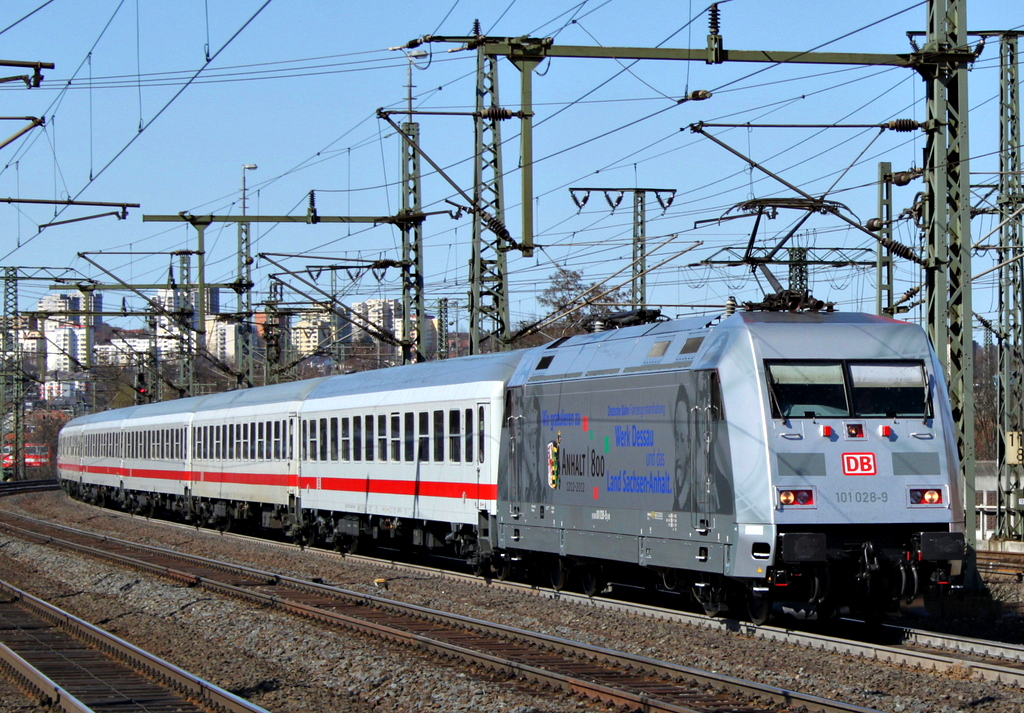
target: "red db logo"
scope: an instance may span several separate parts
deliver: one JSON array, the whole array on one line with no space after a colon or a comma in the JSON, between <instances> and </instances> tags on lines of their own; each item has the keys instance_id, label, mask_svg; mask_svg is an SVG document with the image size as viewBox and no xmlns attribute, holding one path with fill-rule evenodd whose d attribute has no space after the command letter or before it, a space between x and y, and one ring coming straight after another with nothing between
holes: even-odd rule
<instances>
[{"instance_id":1,"label":"red db logo","mask_svg":"<svg viewBox=\"0 0 1024 713\"><path fill-rule=\"evenodd\" d=\"M843 474L849 476L872 476L877 474L876 461L875 454L871 453L842 453Z\"/></svg>"}]
</instances>

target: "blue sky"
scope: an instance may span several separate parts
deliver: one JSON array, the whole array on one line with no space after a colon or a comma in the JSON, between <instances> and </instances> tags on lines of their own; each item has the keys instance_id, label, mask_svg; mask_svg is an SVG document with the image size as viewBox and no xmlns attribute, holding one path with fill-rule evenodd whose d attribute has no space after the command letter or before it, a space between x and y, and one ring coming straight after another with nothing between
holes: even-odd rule
<instances>
[{"instance_id":1,"label":"blue sky","mask_svg":"<svg viewBox=\"0 0 1024 713\"><path fill-rule=\"evenodd\" d=\"M691 2L567 1L303 2L250 0L183 2L34 0L6 2L0 12L5 59L54 62L40 89L4 83L5 117L45 116L46 124L0 150L0 197L141 203L124 221L106 217L37 230L42 223L86 217L107 209L72 208L0 204L4 265L63 267L109 281L76 253L85 252L126 282L166 282L170 257L142 254L195 248L195 232L187 226L142 222L142 214L239 214L242 165L258 164L247 176L249 214L304 214L310 189L322 215L388 215L399 208L399 138L374 112L404 106L409 62L395 47L426 34L466 35L478 18L486 35L547 36L568 45L705 47L708 28L706 5ZM756 301L769 287L740 268L692 266L726 248L746 245L752 220L707 223L746 199L794 195L686 127L697 121L728 123L876 124L899 118L925 119L924 83L909 69L556 59L543 62L534 76L536 254L531 259L509 254L511 308L515 322L540 314L534 298L558 267L580 270L587 281L628 279L633 218L628 195L615 212L596 194L581 212L568 194L570 186L675 188L678 196L667 210L648 205L648 265L667 261L648 277L649 300L670 315L692 311L675 305L721 304L729 296ZM722 128L713 133L807 192L842 202L862 222L875 215L877 162L899 169L921 166L924 135L862 129ZM903 53L911 50L905 32L925 29L925 2L731 2L722 4L721 32L726 49ZM400 234L392 227L320 225L252 226L254 252L307 254L288 267L400 255ZM475 54L435 43L413 69L414 105L427 111L472 110ZM466 307L470 222L437 215L424 222L427 302L445 297ZM998 168L998 43L991 40L970 74L972 183L991 183ZM422 147L467 193L471 188L472 124L467 117L421 116ZM810 273L812 293L849 311L874 309L874 270L818 267ZM871 239L831 217L817 215L804 226L794 244L867 257ZM519 236L518 121L503 123L506 219L513 236ZM1022 29L1024 5L1008 0L970 3L967 22L971 30ZM234 279L236 228L215 225L207 231L209 281ZM343 284L345 302L400 295L397 270ZM454 191L424 165L423 200L426 211L443 210ZM499 79L503 106L518 109L519 72L503 62ZM977 286L974 310L992 318L996 306L991 275ZM767 244L790 227L797 215L784 212L758 235ZM265 299L271 264L257 260L255 302ZM921 281L918 270L901 264L896 284L900 293ZM23 309L46 291L46 282L21 284ZM910 205L921 182L896 189L896 212ZM916 229L901 222L895 237L908 245L920 245ZM676 99L697 88L713 91L708 101L678 104ZM976 240L997 225L994 218L981 216L971 226ZM993 265L989 255L978 255L972 273ZM3 137L25 124L8 120ZM141 307L141 299L127 295L128 306Z\"/></svg>"}]
</instances>

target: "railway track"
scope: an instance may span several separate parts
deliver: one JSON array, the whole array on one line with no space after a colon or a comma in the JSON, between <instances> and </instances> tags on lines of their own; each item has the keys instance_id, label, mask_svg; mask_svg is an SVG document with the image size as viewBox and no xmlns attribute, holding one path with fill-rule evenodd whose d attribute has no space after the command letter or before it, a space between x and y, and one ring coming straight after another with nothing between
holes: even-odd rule
<instances>
[{"instance_id":1,"label":"railway track","mask_svg":"<svg viewBox=\"0 0 1024 713\"><path fill-rule=\"evenodd\" d=\"M557 598L564 603L572 603L600 610L626 612L679 623L693 627L725 631L760 639L853 656L944 671L969 672L982 678L1024 687L1024 671L1017 671L1017 666L1024 668L1024 646L930 631L897 624L884 624L876 629L864 626L864 622L846 619L839 628L847 635L826 635L774 625L755 625L747 621L724 617L714 618L676 608L644 604L622 597L609 596L589 596L565 590L558 591L513 581L486 581L486 586L540 597ZM485 582L476 575L365 555L340 554L332 550L308 547L235 533L224 533L219 536L255 543L265 547L304 551L310 555L334 559L343 558L392 570L397 574L430 576L479 585ZM194 526L161 520L162 525L194 531ZM127 514L111 510L105 512L122 517L133 517ZM1024 568L1024 554L1020 564Z\"/></svg>"},{"instance_id":2,"label":"railway track","mask_svg":"<svg viewBox=\"0 0 1024 713\"><path fill-rule=\"evenodd\" d=\"M14 481L9 481L0 483L0 497L27 493L61 489L59 480L55 479Z\"/></svg>"},{"instance_id":3,"label":"railway track","mask_svg":"<svg viewBox=\"0 0 1024 713\"><path fill-rule=\"evenodd\" d=\"M829 712L866 712L870 709L717 674L428 609L313 582L127 542L5 513L0 516L0 527L24 539L64 547L225 594L414 647L545 686L552 686L597 700L649 711L767 711L804 710Z\"/></svg>"},{"instance_id":4,"label":"railway track","mask_svg":"<svg viewBox=\"0 0 1024 713\"><path fill-rule=\"evenodd\" d=\"M977 555L977 564L980 571L985 574L996 575L1020 582L1024 582L1024 553L1013 552L979 551Z\"/></svg>"},{"instance_id":5,"label":"railway track","mask_svg":"<svg viewBox=\"0 0 1024 713\"><path fill-rule=\"evenodd\" d=\"M1024 687L1024 646L934 632L896 624L885 624L877 630L864 628L862 622L850 621L840 629L845 635L826 635L779 626L766 625L756 626L747 621L727 618L710 618L703 614L683 611L679 608L640 604L627 598L608 596L593 597L564 590L558 592L533 585L510 581L491 580L486 586L540 597L557 598L564 603L573 603L601 610L625 612L684 624L689 626L730 632L760 639L834 653L945 672L967 673L985 679ZM390 569L397 573L431 576L480 585L484 581L479 576L365 555L342 555L332 550L313 548L236 533L225 533L219 536L257 543L262 546L290 550L304 549L310 555L332 559L343 558ZM156 520L167 527L195 530L195 526L161 520ZM134 516L114 510L104 510L109 514L129 518ZM866 630L871 632L869 641L864 640Z\"/></svg>"},{"instance_id":6,"label":"railway track","mask_svg":"<svg viewBox=\"0 0 1024 713\"><path fill-rule=\"evenodd\" d=\"M191 713L268 713L264 710L160 659L5 582L0 582L0 668L34 698L53 709L73 713L98 713L132 711Z\"/></svg>"}]
</instances>

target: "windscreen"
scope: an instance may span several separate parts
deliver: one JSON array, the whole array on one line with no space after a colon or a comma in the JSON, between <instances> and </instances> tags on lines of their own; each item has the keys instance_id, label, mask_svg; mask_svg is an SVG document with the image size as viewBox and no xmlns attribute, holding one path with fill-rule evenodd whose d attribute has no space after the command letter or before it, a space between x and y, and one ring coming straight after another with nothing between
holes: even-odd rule
<instances>
[{"instance_id":1,"label":"windscreen","mask_svg":"<svg viewBox=\"0 0 1024 713\"><path fill-rule=\"evenodd\" d=\"M927 413L927 397L925 373L922 364L895 363L889 364L865 363L851 363L849 366L854 406L857 415L867 417L925 417Z\"/></svg>"},{"instance_id":2,"label":"windscreen","mask_svg":"<svg viewBox=\"0 0 1024 713\"><path fill-rule=\"evenodd\" d=\"M926 375L922 362L855 362L822 360L810 362L788 361L765 362L774 418L788 418L863 417L867 418L926 417L930 414Z\"/></svg>"}]
</instances>

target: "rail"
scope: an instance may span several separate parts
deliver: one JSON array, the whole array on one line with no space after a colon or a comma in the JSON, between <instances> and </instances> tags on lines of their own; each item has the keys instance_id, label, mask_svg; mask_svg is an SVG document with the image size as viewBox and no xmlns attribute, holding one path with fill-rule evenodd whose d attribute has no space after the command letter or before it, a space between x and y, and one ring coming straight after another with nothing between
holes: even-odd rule
<instances>
[{"instance_id":1,"label":"rail","mask_svg":"<svg viewBox=\"0 0 1024 713\"><path fill-rule=\"evenodd\" d=\"M95 696L96 688L91 682L102 677L104 686L100 698L108 705L112 691L128 702L142 690L152 697L152 686L139 686L154 680L162 691L161 695L183 711L224 711L228 713L268 713L264 709L195 676L97 627L5 582L0 582L0 593L7 599L6 618L14 617L11 606L24 612L33 621L44 622L67 636L61 637L49 636L44 643L36 637L15 643L9 638L26 627L13 627L4 631L9 645L3 645L0 652L5 668L56 708L71 713L90 713L89 695ZM123 664L115 670L105 666L89 666L84 687L81 672L86 667L81 654L82 644L107 658ZM50 672L45 674L32 660L50 661ZM53 655L54 651L76 651L71 656Z\"/></svg>"},{"instance_id":2,"label":"rail","mask_svg":"<svg viewBox=\"0 0 1024 713\"><path fill-rule=\"evenodd\" d=\"M740 708L750 711L806 710L827 713L867 713L872 709L656 660L548 636L255 569L130 542L16 516L23 524L11 524L13 517L4 512L0 523L14 534L93 555L257 603L365 633L477 665L614 704L651 711L673 712Z\"/></svg>"}]
</instances>

